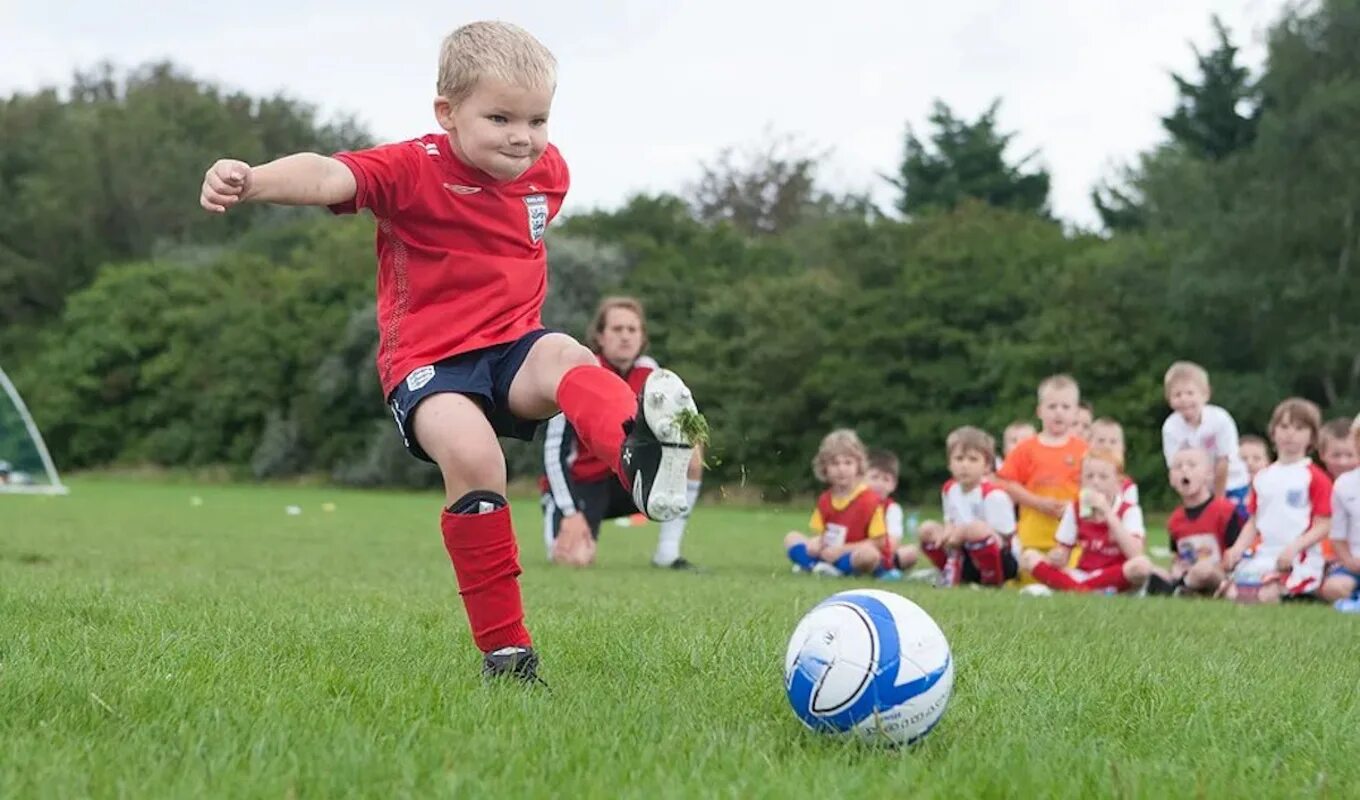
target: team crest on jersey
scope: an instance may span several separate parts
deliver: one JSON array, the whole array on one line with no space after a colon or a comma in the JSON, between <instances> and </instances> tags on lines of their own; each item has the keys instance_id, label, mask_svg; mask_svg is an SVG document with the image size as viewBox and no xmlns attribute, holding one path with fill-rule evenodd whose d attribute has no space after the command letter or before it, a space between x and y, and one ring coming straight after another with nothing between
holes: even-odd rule
<instances>
[{"instance_id":1,"label":"team crest on jersey","mask_svg":"<svg viewBox=\"0 0 1360 800\"><path fill-rule=\"evenodd\" d=\"M416 391L422 388L430 382L435 375L435 368L432 366L423 366L411 372L407 377L405 381L409 391Z\"/></svg>"},{"instance_id":2,"label":"team crest on jersey","mask_svg":"<svg viewBox=\"0 0 1360 800\"><path fill-rule=\"evenodd\" d=\"M527 212L530 242L537 244L542 238L546 230L549 215L546 194L535 194L523 197Z\"/></svg>"},{"instance_id":3,"label":"team crest on jersey","mask_svg":"<svg viewBox=\"0 0 1360 800\"><path fill-rule=\"evenodd\" d=\"M1286 492L1286 504L1292 508L1303 508L1307 506L1308 502L1307 492L1302 489L1291 489Z\"/></svg>"},{"instance_id":4,"label":"team crest on jersey","mask_svg":"<svg viewBox=\"0 0 1360 800\"><path fill-rule=\"evenodd\" d=\"M1212 452L1216 451L1216 435L1210 435L1203 438L1202 443L1203 449Z\"/></svg>"}]
</instances>

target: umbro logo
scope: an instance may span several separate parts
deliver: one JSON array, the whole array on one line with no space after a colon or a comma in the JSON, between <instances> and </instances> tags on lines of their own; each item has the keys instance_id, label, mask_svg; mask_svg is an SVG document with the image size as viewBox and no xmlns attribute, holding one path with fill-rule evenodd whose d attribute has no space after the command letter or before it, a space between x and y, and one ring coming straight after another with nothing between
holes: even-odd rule
<instances>
[{"instance_id":1,"label":"umbro logo","mask_svg":"<svg viewBox=\"0 0 1360 800\"><path fill-rule=\"evenodd\" d=\"M463 185L459 184L444 183L442 187L456 194L463 195L469 195L481 192L481 187Z\"/></svg>"}]
</instances>

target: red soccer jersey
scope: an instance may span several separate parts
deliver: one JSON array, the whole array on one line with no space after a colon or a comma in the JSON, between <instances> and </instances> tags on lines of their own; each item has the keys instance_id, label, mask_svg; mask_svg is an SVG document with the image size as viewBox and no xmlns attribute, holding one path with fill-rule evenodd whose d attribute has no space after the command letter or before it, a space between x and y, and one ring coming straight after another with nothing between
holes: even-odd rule
<instances>
[{"instance_id":1,"label":"red soccer jersey","mask_svg":"<svg viewBox=\"0 0 1360 800\"><path fill-rule=\"evenodd\" d=\"M1081 552L1076 569L1091 572L1122 564L1128 558L1111 535L1108 523L1083 517L1079 514L1079 503L1075 501L1069 505L1062 521L1056 538L1058 543L1070 546L1080 546ZM1141 513L1138 507L1120 500L1116 513L1130 535L1144 537L1144 532ZM1073 535L1070 521L1075 520L1075 532Z\"/></svg>"},{"instance_id":2,"label":"red soccer jersey","mask_svg":"<svg viewBox=\"0 0 1360 800\"><path fill-rule=\"evenodd\" d=\"M1236 538L1236 530L1239 525L1236 504L1219 495L1193 509L1188 509L1183 505L1177 507L1168 520L1167 525L1174 551L1182 561L1193 562L1203 557L1218 558L1232 543L1228 538Z\"/></svg>"},{"instance_id":3,"label":"red soccer jersey","mask_svg":"<svg viewBox=\"0 0 1360 800\"><path fill-rule=\"evenodd\" d=\"M822 493L819 497L810 522L810 529L823 536L826 545L834 546L856 543L870 539L881 539L880 545L887 548L888 540L881 497L864 485L860 485L849 498L834 498L830 490Z\"/></svg>"},{"instance_id":4,"label":"red soccer jersey","mask_svg":"<svg viewBox=\"0 0 1360 800\"><path fill-rule=\"evenodd\" d=\"M570 468L571 479L575 482L594 482L605 479L612 473L611 467L598 458L584 447L584 443L578 437L576 441L576 452ZM635 395L641 395L647 378L653 371L651 367L634 365L626 374L620 374ZM600 355L599 364L612 371L618 371Z\"/></svg>"},{"instance_id":5,"label":"red soccer jersey","mask_svg":"<svg viewBox=\"0 0 1360 800\"><path fill-rule=\"evenodd\" d=\"M351 213L366 207L377 217L377 311L380 339L377 363L385 397L413 370L459 354L515 340L541 326L540 314L548 283L543 233L559 209L569 186L568 167L552 144L521 177L502 183L454 156L447 135L439 133L412 140L334 156L353 172L357 189L353 201L330 207L334 213Z\"/></svg>"}]
</instances>

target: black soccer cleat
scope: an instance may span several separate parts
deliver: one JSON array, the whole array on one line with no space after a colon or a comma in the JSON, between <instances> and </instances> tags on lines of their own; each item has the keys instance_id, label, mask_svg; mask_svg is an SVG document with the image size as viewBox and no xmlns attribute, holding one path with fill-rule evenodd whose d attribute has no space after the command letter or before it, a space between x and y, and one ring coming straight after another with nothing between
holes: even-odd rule
<instances>
[{"instance_id":1,"label":"black soccer cleat","mask_svg":"<svg viewBox=\"0 0 1360 800\"><path fill-rule=\"evenodd\" d=\"M688 470L694 445L702 442L707 436L707 425L695 406L690 390L676 374L659 368L649 375L639 399L637 417L625 425L626 437L621 449L620 463L637 508L650 519L663 522L680 517L689 511L687 493Z\"/></svg>"},{"instance_id":2,"label":"black soccer cleat","mask_svg":"<svg viewBox=\"0 0 1360 800\"><path fill-rule=\"evenodd\" d=\"M660 564L653 561L653 565L659 568L683 571L700 571L700 567L682 556L677 558L668 564Z\"/></svg>"},{"instance_id":3,"label":"black soccer cleat","mask_svg":"<svg viewBox=\"0 0 1360 800\"><path fill-rule=\"evenodd\" d=\"M488 680L502 678L514 678L526 684L546 684L537 674L539 658L532 648L516 647L504 647L484 655L482 674Z\"/></svg>"}]
</instances>

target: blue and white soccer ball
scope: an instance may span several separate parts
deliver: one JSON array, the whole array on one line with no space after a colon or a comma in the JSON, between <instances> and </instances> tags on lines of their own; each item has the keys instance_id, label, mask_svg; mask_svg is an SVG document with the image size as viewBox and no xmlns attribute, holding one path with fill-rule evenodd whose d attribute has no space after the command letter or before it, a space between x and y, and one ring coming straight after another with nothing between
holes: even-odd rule
<instances>
[{"instance_id":1,"label":"blue and white soccer ball","mask_svg":"<svg viewBox=\"0 0 1360 800\"><path fill-rule=\"evenodd\" d=\"M952 691L954 670L951 652L945 636L933 619L916 604L892 592L859 588L832 595L809 612L796 627L788 646L785 665L785 682L788 699L800 720L813 730L891 745L911 744L925 736L942 717Z\"/></svg>"}]
</instances>

